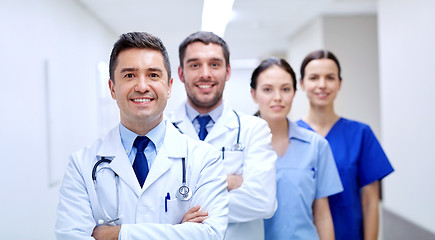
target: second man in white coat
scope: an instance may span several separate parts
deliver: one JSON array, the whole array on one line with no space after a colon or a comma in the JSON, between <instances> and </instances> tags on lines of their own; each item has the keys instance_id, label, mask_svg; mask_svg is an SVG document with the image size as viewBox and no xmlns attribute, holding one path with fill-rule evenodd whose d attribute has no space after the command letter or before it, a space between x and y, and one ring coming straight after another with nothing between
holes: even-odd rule
<instances>
[{"instance_id":1,"label":"second man in white coat","mask_svg":"<svg viewBox=\"0 0 435 240\"><path fill-rule=\"evenodd\" d=\"M227 177L229 196L229 223L225 239L264 239L263 219L272 217L276 208L276 192L275 169L276 153L272 150L270 129L265 121L259 118L234 111L224 102L222 97L226 81L230 79L231 71L228 46L222 38L210 32L196 32L187 37L179 46L180 65L178 69L179 78L185 85L187 96L187 102L181 104L176 111L169 114L169 119L181 132L195 139L203 140L215 146L221 153Z\"/></svg>"}]
</instances>

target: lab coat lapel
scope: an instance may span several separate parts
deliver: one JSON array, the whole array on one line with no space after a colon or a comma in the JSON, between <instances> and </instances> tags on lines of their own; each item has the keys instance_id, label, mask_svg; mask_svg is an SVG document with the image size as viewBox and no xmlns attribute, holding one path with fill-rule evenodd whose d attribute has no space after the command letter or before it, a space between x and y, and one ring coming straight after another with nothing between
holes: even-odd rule
<instances>
[{"instance_id":1,"label":"lab coat lapel","mask_svg":"<svg viewBox=\"0 0 435 240\"><path fill-rule=\"evenodd\" d=\"M135 193L139 197L142 191L135 174L129 159L122 144L120 135L119 130L119 125L111 130L104 140L98 152L98 155L103 156L115 156L109 166L111 167L113 171L119 175L120 179L126 183Z\"/></svg>"},{"instance_id":2,"label":"lab coat lapel","mask_svg":"<svg viewBox=\"0 0 435 240\"><path fill-rule=\"evenodd\" d=\"M224 107L221 117L218 120L208 134L205 139L206 142L212 142L216 139L221 137L221 136L226 134L228 130L229 131L236 128L237 130L238 126L237 117L233 111L229 106L225 104Z\"/></svg>"},{"instance_id":3,"label":"lab coat lapel","mask_svg":"<svg viewBox=\"0 0 435 240\"><path fill-rule=\"evenodd\" d=\"M184 103L173 112L175 113L170 116L170 121L177 126L182 133L195 139L195 140L199 140L198 134L197 133L192 123L189 119L186 113L186 109L185 104L187 104L188 103Z\"/></svg>"},{"instance_id":4,"label":"lab coat lapel","mask_svg":"<svg viewBox=\"0 0 435 240\"><path fill-rule=\"evenodd\" d=\"M168 120L167 122L166 131L164 140L163 145L158 153L145 182L143 189L144 191L160 178L160 177L172 167L176 161L182 158L187 156L187 147L185 139L173 125L172 126Z\"/></svg>"}]
</instances>

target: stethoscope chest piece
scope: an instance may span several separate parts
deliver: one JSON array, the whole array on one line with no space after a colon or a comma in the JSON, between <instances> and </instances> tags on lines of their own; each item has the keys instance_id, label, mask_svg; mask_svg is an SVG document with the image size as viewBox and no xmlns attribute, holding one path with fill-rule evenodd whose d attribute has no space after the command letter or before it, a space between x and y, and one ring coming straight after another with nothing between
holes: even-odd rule
<instances>
[{"instance_id":1,"label":"stethoscope chest piece","mask_svg":"<svg viewBox=\"0 0 435 240\"><path fill-rule=\"evenodd\" d=\"M185 159L183 156L182 161L182 183L177 192L176 193L176 197L181 201L186 201L190 200L192 196L192 192L187 185L186 176L186 166Z\"/></svg>"},{"instance_id":2,"label":"stethoscope chest piece","mask_svg":"<svg viewBox=\"0 0 435 240\"><path fill-rule=\"evenodd\" d=\"M192 196L192 192L190 190L188 186L184 185L183 185L181 186L180 186L176 194L177 199L181 200L182 201L186 201L190 200Z\"/></svg>"},{"instance_id":3,"label":"stethoscope chest piece","mask_svg":"<svg viewBox=\"0 0 435 240\"><path fill-rule=\"evenodd\" d=\"M243 151L244 149L244 145L240 143L236 143L232 146L231 150L234 151Z\"/></svg>"}]
</instances>

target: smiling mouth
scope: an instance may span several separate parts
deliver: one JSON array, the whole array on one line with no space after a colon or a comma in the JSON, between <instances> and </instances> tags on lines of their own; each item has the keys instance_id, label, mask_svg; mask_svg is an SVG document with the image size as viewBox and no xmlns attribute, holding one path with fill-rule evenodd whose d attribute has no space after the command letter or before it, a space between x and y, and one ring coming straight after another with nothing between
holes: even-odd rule
<instances>
[{"instance_id":1,"label":"smiling mouth","mask_svg":"<svg viewBox=\"0 0 435 240\"><path fill-rule=\"evenodd\" d=\"M213 87L215 85L213 84L208 82L208 83L201 82L203 83L198 83L196 86L201 89L208 89Z\"/></svg>"},{"instance_id":2,"label":"smiling mouth","mask_svg":"<svg viewBox=\"0 0 435 240\"><path fill-rule=\"evenodd\" d=\"M271 106L271 109L275 110L279 110L284 109L284 106Z\"/></svg>"},{"instance_id":3,"label":"smiling mouth","mask_svg":"<svg viewBox=\"0 0 435 240\"><path fill-rule=\"evenodd\" d=\"M132 99L133 102L143 103L145 102L149 102L152 100L150 99Z\"/></svg>"},{"instance_id":4,"label":"smiling mouth","mask_svg":"<svg viewBox=\"0 0 435 240\"><path fill-rule=\"evenodd\" d=\"M211 85L198 85L199 88L204 89L210 88L213 86Z\"/></svg>"}]
</instances>

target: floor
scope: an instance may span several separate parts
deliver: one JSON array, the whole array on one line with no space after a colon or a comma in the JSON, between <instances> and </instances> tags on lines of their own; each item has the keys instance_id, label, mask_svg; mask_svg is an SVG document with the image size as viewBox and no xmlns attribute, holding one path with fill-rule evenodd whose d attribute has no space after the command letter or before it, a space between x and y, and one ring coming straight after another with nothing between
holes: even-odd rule
<instances>
[{"instance_id":1,"label":"floor","mask_svg":"<svg viewBox=\"0 0 435 240\"><path fill-rule=\"evenodd\" d=\"M382 217L382 230L383 240L435 240L435 234L428 231L389 211L383 208ZM435 223L435 217L434 220Z\"/></svg>"}]
</instances>

